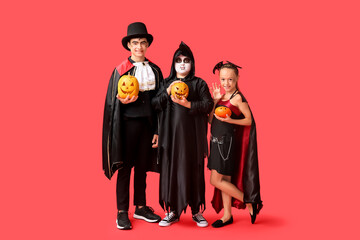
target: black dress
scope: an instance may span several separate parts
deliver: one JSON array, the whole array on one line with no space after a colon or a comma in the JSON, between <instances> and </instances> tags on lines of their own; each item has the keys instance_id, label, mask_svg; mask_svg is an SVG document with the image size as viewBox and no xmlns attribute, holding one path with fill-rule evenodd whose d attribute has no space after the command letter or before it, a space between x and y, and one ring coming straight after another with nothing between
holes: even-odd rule
<instances>
[{"instance_id":1,"label":"black dress","mask_svg":"<svg viewBox=\"0 0 360 240\"><path fill-rule=\"evenodd\" d=\"M208 161L208 168L216 170L219 174L225 175L232 176L234 172L235 166L235 162L238 158L235 154L235 148L239 145L239 140L236 133L241 126L220 121L214 117L212 121L211 127L210 146L210 155ZM230 103L230 99L226 101L219 101L216 107L220 106L224 106L229 107L232 113L230 118L237 119L241 119L245 116L240 112L238 108L234 106Z\"/></svg>"}]
</instances>

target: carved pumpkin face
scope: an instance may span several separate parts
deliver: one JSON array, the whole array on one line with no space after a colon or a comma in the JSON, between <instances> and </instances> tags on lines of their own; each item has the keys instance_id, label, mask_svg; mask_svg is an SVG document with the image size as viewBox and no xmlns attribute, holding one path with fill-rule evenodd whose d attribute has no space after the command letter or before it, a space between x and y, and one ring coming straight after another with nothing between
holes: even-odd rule
<instances>
[{"instance_id":1,"label":"carved pumpkin face","mask_svg":"<svg viewBox=\"0 0 360 240\"><path fill-rule=\"evenodd\" d=\"M187 97L189 93L189 89L186 83L182 82L178 82L174 84L173 85L171 89L171 95L179 99L186 98L188 98Z\"/></svg>"},{"instance_id":2,"label":"carved pumpkin face","mask_svg":"<svg viewBox=\"0 0 360 240\"><path fill-rule=\"evenodd\" d=\"M226 115L231 116L232 112L231 111L228 107L222 106L220 106L215 109L215 114L220 117L222 118L226 118Z\"/></svg>"},{"instance_id":3,"label":"carved pumpkin face","mask_svg":"<svg viewBox=\"0 0 360 240\"><path fill-rule=\"evenodd\" d=\"M139 84L137 80L134 76L128 75L124 75L119 79L118 86L118 96L123 99L129 96L129 98L134 97L132 96L137 96L139 92Z\"/></svg>"}]
</instances>

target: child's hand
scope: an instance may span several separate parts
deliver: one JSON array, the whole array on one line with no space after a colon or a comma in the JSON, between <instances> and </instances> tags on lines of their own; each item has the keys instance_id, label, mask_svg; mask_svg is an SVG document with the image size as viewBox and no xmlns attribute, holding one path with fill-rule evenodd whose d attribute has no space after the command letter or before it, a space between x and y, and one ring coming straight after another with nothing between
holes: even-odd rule
<instances>
[{"instance_id":1,"label":"child's hand","mask_svg":"<svg viewBox=\"0 0 360 240\"><path fill-rule=\"evenodd\" d=\"M127 95L125 99L120 98L117 94L116 96L118 100L119 99L122 104L128 104L134 102L138 99L138 96L132 96L132 98L128 98L130 97L128 96Z\"/></svg>"},{"instance_id":2,"label":"child's hand","mask_svg":"<svg viewBox=\"0 0 360 240\"><path fill-rule=\"evenodd\" d=\"M168 96L169 95L171 94L171 89L174 84L178 82L183 82L181 80L177 80L177 81L172 82L167 89Z\"/></svg>"},{"instance_id":3,"label":"child's hand","mask_svg":"<svg viewBox=\"0 0 360 240\"><path fill-rule=\"evenodd\" d=\"M227 122L230 123L231 119L232 118L228 115L226 115L226 118L224 118L220 117L215 114L214 114L217 119L223 122Z\"/></svg>"},{"instance_id":4,"label":"child's hand","mask_svg":"<svg viewBox=\"0 0 360 240\"><path fill-rule=\"evenodd\" d=\"M157 148L158 146L158 135L156 134L154 134L152 141L152 148Z\"/></svg>"},{"instance_id":5,"label":"child's hand","mask_svg":"<svg viewBox=\"0 0 360 240\"><path fill-rule=\"evenodd\" d=\"M212 86L213 92L213 97L214 101L218 102L222 97L222 94L220 92L220 87L218 87L216 83L214 84L213 82Z\"/></svg>"},{"instance_id":6,"label":"child's hand","mask_svg":"<svg viewBox=\"0 0 360 240\"><path fill-rule=\"evenodd\" d=\"M179 99L175 97L172 94L171 97L172 101L178 104L188 108L191 108L191 102L190 102L184 97L181 98L183 99Z\"/></svg>"}]
</instances>

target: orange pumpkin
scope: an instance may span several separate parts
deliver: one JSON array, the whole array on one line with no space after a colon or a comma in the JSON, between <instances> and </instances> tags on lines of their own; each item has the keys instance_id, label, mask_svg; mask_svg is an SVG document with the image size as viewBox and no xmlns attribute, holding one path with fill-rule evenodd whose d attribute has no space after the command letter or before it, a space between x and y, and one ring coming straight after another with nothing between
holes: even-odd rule
<instances>
[{"instance_id":1,"label":"orange pumpkin","mask_svg":"<svg viewBox=\"0 0 360 240\"><path fill-rule=\"evenodd\" d=\"M118 96L123 99L125 99L128 95L130 99L131 98L134 96L137 96L139 92L139 84L136 78L136 77L129 75L124 75L119 79L118 86Z\"/></svg>"},{"instance_id":2,"label":"orange pumpkin","mask_svg":"<svg viewBox=\"0 0 360 240\"><path fill-rule=\"evenodd\" d=\"M178 99L187 98L187 97L189 93L189 89L186 83L182 82L176 82L178 83L174 83L171 89L171 95L172 95Z\"/></svg>"},{"instance_id":3,"label":"orange pumpkin","mask_svg":"<svg viewBox=\"0 0 360 240\"><path fill-rule=\"evenodd\" d=\"M226 115L231 116L232 112L231 112L230 108L224 106L220 106L215 109L215 114L218 116L222 118L226 118Z\"/></svg>"}]
</instances>

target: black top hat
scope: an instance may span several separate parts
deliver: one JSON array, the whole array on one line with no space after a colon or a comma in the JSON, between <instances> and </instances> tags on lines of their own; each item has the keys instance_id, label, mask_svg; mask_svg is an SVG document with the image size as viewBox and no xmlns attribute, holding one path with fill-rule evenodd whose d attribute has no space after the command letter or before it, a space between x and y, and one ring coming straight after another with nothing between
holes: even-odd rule
<instances>
[{"instance_id":1,"label":"black top hat","mask_svg":"<svg viewBox=\"0 0 360 240\"><path fill-rule=\"evenodd\" d=\"M131 50L127 47L127 43L133 38L147 38L149 45L150 46L153 40L153 36L150 34L148 34L147 29L144 23L140 22L134 22L129 25L127 31L127 36L125 36L122 40L122 44L126 50Z\"/></svg>"}]
</instances>

